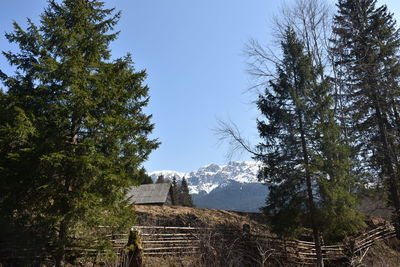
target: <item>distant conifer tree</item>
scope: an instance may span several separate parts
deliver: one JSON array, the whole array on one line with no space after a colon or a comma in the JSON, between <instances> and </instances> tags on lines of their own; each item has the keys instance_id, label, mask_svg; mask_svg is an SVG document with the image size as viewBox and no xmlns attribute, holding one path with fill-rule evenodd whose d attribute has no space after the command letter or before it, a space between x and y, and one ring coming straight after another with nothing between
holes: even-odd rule
<instances>
[{"instance_id":1,"label":"distant conifer tree","mask_svg":"<svg viewBox=\"0 0 400 267\"><path fill-rule=\"evenodd\" d=\"M194 205L190 194L189 191L188 185L186 180L184 176L179 187L179 195L178 200L179 198L179 204L183 206L194 207Z\"/></svg>"},{"instance_id":2,"label":"distant conifer tree","mask_svg":"<svg viewBox=\"0 0 400 267\"><path fill-rule=\"evenodd\" d=\"M173 176L172 183L172 197L173 205L179 205L178 192L179 189L177 183L176 178L177 177Z\"/></svg>"},{"instance_id":3,"label":"distant conifer tree","mask_svg":"<svg viewBox=\"0 0 400 267\"><path fill-rule=\"evenodd\" d=\"M166 180L162 174L160 175L159 175L155 183L157 184L161 183L165 183L166 181Z\"/></svg>"},{"instance_id":4,"label":"distant conifer tree","mask_svg":"<svg viewBox=\"0 0 400 267\"><path fill-rule=\"evenodd\" d=\"M144 169L143 172L139 173L137 177L135 177L135 180L138 181L138 184L153 184L153 180L152 179L145 171Z\"/></svg>"}]
</instances>

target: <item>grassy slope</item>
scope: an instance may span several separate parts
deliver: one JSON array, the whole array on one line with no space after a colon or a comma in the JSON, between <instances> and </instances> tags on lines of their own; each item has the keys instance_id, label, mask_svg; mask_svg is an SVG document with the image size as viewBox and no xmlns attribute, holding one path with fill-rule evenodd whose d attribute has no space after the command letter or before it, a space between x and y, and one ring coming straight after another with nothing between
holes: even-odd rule
<instances>
[{"instance_id":1,"label":"grassy slope","mask_svg":"<svg viewBox=\"0 0 400 267\"><path fill-rule=\"evenodd\" d=\"M250 213L219 210L202 209L176 206L155 206L149 205L147 206L136 206L135 211L138 216L137 220L137 224L142 225L177 226L206 227L225 227L242 229L243 224L249 224L254 232L262 234L269 234L268 228L265 224L265 217L259 213ZM361 266L385 266L394 267L400 266L400 241L394 240L377 242L366 254L363 258ZM367 221L370 229L384 222L384 220L379 218L371 218Z\"/></svg>"},{"instance_id":2,"label":"grassy slope","mask_svg":"<svg viewBox=\"0 0 400 267\"><path fill-rule=\"evenodd\" d=\"M138 216L137 220L137 224L142 225L176 226L207 227L226 227L242 229L243 224L249 224L253 231L265 234L269 232L268 228L265 224L265 217L259 213L253 213L218 210L204 209L176 206L157 206L149 205L143 206L139 205L135 207L135 211Z\"/></svg>"}]
</instances>

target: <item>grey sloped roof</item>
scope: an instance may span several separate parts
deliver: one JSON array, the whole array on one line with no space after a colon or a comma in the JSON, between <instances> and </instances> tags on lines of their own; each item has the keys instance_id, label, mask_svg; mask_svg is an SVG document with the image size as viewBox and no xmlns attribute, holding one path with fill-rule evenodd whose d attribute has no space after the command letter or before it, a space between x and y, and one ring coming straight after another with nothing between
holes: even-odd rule
<instances>
[{"instance_id":1,"label":"grey sloped roof","mask_svg":"<svg viewBox=\"0 0 400 267\"><path fill-rule=\"evenodd\" d=\"M131 202L137 204L154 204L165 203L167 199L171 187L171 183L161 183L157 184L148 184L132 187L128 193L128 197Z\"/></svg>"}]
</instances>

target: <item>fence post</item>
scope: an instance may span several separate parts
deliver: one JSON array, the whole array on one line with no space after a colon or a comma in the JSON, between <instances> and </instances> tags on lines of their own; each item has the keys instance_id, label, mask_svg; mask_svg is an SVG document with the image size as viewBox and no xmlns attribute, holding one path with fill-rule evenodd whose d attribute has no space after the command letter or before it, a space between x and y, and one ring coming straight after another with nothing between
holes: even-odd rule
<instances>
[{"instance_id":1,"label":"fence post","mask_svg":"<svg viewBox=\"0 0 400 267\"><path fill-rule=\"evenodd\" d=\"M143 248L141 239L139 235L139 232L132 228L129 233L128 241L127 245L128 253L128 267L139 267L143 266Z\"/></svg>"},{"instance_id":2,"label":"fence post","mask_svg":"<svg viewBox=\"0 0 400 267\"><path fill-rule=\"evenodd\" d=\"M343 252L346 257L347 261L350 266L353 262L353 258L354 259L356 255L355 256L356 245L356 241L354 237L345 237L343 241L343 246L344 250Z\"/></svg>"},{"instance_id":3,"label":"fence post","mask_svg":"<svg viewBox=\"0 0 400 267\"><path fill-rule=\"evenodd\" d=\"M249 224L243 224L242 228L243 230L243 235L248 236L249 238L251 231L251 229Z\"/></svg>"}]
</instances>

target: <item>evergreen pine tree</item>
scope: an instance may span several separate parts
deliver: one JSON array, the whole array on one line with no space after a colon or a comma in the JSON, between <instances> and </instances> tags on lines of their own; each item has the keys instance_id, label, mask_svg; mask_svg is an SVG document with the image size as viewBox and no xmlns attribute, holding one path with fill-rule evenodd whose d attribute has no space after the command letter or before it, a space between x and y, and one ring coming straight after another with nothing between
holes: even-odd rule
<instances>
[{"instance_id":1,"label":"evergreen pine tree","mask_svg":"<svg viewBox=\"0 0 400 267\"><path fill-rule=\"evenodd\" d=\"M349 161L347 148L340 138L340 132L334 118L332 108L332 100L329 94L330 86L328 80L319 81L321 67L312 65L311 57L305 53L303 44L297 38L293 30L288 28L282 42L283 59L281 64L277 66L277 79L270 81L270 85L265 91L265 95L260 95L257 104L265 120L258 120L258 129L263 142L257 146L259 154L256 158L265 164L259 173L259 178L267 183L269 190L269 195L264 209L272 226L273 231L282 236L294 237L300 233L303 227L312 227L316 248L318 266L323 266L321 247L321 233L329 238L336 237L332 232L340 233L342 236L354 233L363 227L362 217L356 209L357 203L352 195L351 186L352 181L349 172L351 165ZM336 217L323 218L327 213Z\"/></svg>"},{"instance_id":2,"label":"evergreen pine tree","mask_svg":"<svg viewBox=\"0 0 400 267\"><path fill-rule=\"evenodd\" d=\"M267 199L267 206L263 209L268 215L273 231L283 236L296 236L304 225L302 218L306 213L313 231L318 261L322 265L322 258L320 238L320 227L317 220L317 212L310 167L309 137L310 124L316 119L307 117L306 114L313 116L314 112L307 111L307 99L312 73L310 58L304 55L303 46L297 39L292 29L288 29L282 41L283 59L282 66L277 66L278 80L269 82L271 89L266 89L265 95L260 95L257 104L262 114L266 117L266 121L258 121L258 129L261 137L266 141L258 145L258 150L264 154L258 157L265 165L258 175L269 185L269 195Z\"/></svg>"},{"instance_id":3,"label":"evergreen pine tree","mask_svg":"<svg viewBox=\"0 0 400 267\"><path fill-rule=\"evenodd\" d=\"M125 199L126 192L143 170L141 166L151 151L158 146L158 141L147 138L154 126L150 123L151 116L144 114L143 109L148 103L148 87L142 84L147 74L143 71L135 72L130 55L113 60L109 48L110 42L116 39L117 33L111 33L121 14L105 8L102 2L95 0L63 0L62 2L51 0L41 17L40 26L36 26L29 19L26 31L14 22L14 32L6 34L8 40L19 45L19 52L3 52L9 63L18 69L14 76L8 76L1 72L1 78L8 91L0 94L0 216L10 228L14 228L14 238L22 237L33 251L32 257L40 256L43 247L53 255L57 266L63 266L67 247L102 245L102 242L93 242L100 225L107 225L110 231L125 231L134 221L133 215Z\"/></svg>"},{"instance_id":4,"label":"evergreen pine tree","mask_svg":"<svg viewBox=\"0 0 400 267\"><path fill-rule=\"evenodd\" d=\"M179 205L178 192L179 189L177 183L176 178L177 177L173 176L172 183L172 199L173 205Z\"/></svg>"},{"instance_id":5,"label":"evergreen pine tree","mask_svg":"<svg viewBox=\"0 0 400 267\"><path fill-rule=\"evenodd\" d=\"M394 208L393 221L396 227L397 237L400 238L400 208L398 144L400 121L399 111L400 91L399 82L400 72L399 50L400 44L400 34L392 14L388 11L386 6L376 7L376 0L338 0L338 14L335 18L334 32L336 36L333 41L333 50L340 73L343 94L344 112L347 116L347 126L349 135L354 141L354 146L358 148L358 158L362 159L359 164L365 173L369 173L378 177L387 185L390 204ZM374 183L379 185L379 180L375 178Z\"/></svg>"},{"instance_id":6,"label":"evergreen pine tree","mask_svg":"<svg viewBox=\"0 0 400 267\"><path fill-rule=\"evenodd\" d=\"M191 196L189 192L188 185L186 180L185 177L183 177L179 189L179 197L178 197L180 205L190 207L194 207L194 205Z\"/></svg>"},{"instance_id":7,"label":"evergreen pine tree","mask_svg":"<svg viewBox=\"0 0 400 267\"><path fill-rule=\"evenodd\" d=\"M315 111L316 119L314 122L314 128L310 129L314 137L311 155L311 167L312 173L318 185L318 209L323 222L321 229L325 242L332 243L341 242L347 236L356 234L365 228L364 216L359 210L359 202L356 193L359 182L358 177L354 175L353 149L348 145L348 141L344 138L340 127L335 118L335 106L332 91L333 87L327 78L322 81L317 82L311 87L310 98L310 103Z\"/></svg>"},{"instance_id":8,"label":"evergreen pine tree","mask_svg":"<svg viewBox=\"0 0 400 267\"><path fill-rule=\"evenodd\" d=\"M152 178L148 175L144 169L141 170L143 171L138 172L137 176L133 178L137 181L138 184L153 184L153 182Z\"/></svg>"},{"instance_id":9,"label":"evergreen pine tree","mask_svg":"<svg viewBox=\"0 0 400 267\"><path fill-rule=\"evenodd\" d=\"M160 175L159 175L155 183L157 184L162 183L166 183L166 180L162 174Z\"/></svg>"}]
</instances>

